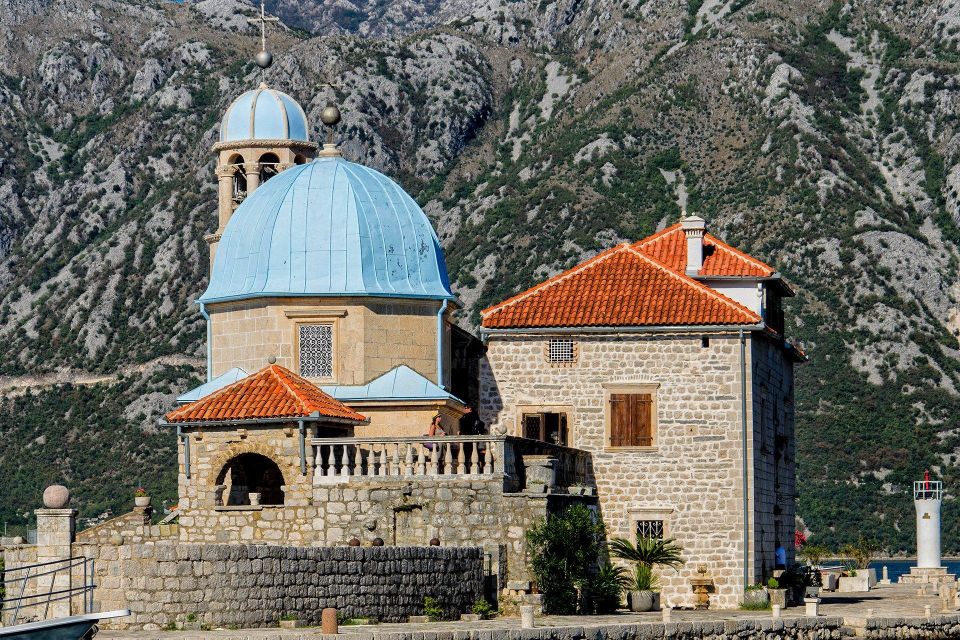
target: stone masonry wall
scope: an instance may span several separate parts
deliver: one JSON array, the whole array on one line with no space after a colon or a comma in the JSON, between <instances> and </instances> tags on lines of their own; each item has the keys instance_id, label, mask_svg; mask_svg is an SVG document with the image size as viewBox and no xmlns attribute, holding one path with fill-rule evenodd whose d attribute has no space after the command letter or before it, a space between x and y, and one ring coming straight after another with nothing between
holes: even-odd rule
<instances>
[{"instance_id":1,"label":"stone masonry wall","mask_svg":"<svg viewBox=\"0 0 960 640\"><path fill-rule=\"evenodd\" d=\"M690 580L703 564L716 586L714 606L736 608L743 595L743 531L740 393L740 347L737 333L711 334L705 347L699 334L581 335L576 337L576 362L560 367L547 361L548 336L490 336L486 358L481 364L481 417L493 430L520 435L520 415L526 408L568 406L569 445L590 452L600 508L610 536L635 538L635 519L663 519L667 536L677 539L687 563L678 571L664 570L661 577L664 602L677 606L693 604ZM607 437L609 392L630 389L632 384L654 389L657 421L654 446L634 449L610 449Z\"/></svg>"},{"instance_id":2,"label":"stone masonry wall","mask_svg":"<svg viewBox=\"0 0 960 640\"><path fill-rule=\"evenodd\" d=\"M251 373L266 366L271 355L277 358L277 363L296 372L298 368L297 339L298 323L331 323L334 328L334 375L332 380L316 381L322 384L362 385L400 364L406 364L430 380L436 380L436 316L440 302L416 300L379 300L340 298L323 300L303 298L284 298L215 304L208 307L211 317L213 341L213 373L218 376L233 367L240 367ZM449 355L450 335L449 328L444 334L445 353ZM449 379L449 356L444 366Z\"/></svg>"},{"instance_id":3,"label":"stone masonry wall","mask_svg":"<svg viewBox=\"0 0 960 640\"><path fill-rule=\"evenodd\" d=\"M795 501L795 444L793 390L794 381L792 363L777 343L765 337L753 337L751 344L751 381L753 416L753 476L751 482L754 489L753 538L753 553L756 581L770 576L775 566L775 549L779 543L786 549L788 563L794 559Z\"/></svg>"},{"instance_id":4,"label":"stone masonry wall","mask_svg":"<svg viewBox=\"0 0 960 640\"><path fill-rule=\"evenodd\" d=\"M167 541L116 546L90 544L76 545L76 552L95 558L98 588L95 596L101 610L129 608L133 615L105 627L155 630L172 624L180 627L191 614L203 625L215 626L260 627L276 625L282 615L292 614L312 625L319 625L323 607L335 607L347 617L372 617L384 621L400 621L423 612L423 596L432 595L450 617L467 611L482 593L484 557L480 548L408 547L357 547L315 548L239 545L195 545Z\"/></svg>"}]
</instances>

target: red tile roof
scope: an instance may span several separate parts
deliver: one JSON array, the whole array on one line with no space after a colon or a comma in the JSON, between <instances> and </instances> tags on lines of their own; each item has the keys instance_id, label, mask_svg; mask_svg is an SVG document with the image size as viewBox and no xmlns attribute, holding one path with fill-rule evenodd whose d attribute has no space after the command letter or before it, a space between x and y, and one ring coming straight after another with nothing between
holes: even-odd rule
<instances>
[{"instance_id":1,"label":"red tile roof","mask_svg":"<svg viewBox=\"0 0 960 640\"><path fill-rule=\"evenodd\" d=\"M699 275L704 276L735 277L769 277L775 273L775 269L707 233L704 238L704 260ZM671 269L683 274L686 266L686 238L679 222L634 244L633 246Z\"/></svg>"},{"instance_id":2,"label":"red tile roof","mask_svg":"<svg viewBox=\"0 0 960 640\"><path fill-rule=\"evenodd\" d=\"M481 312L482 326L486 328L533 328L600 326L664 326L758 324L761 318L745 307L705 285L661 263L629 244L621 244L528 290Z\"/></svg>"},{"instance_id":3,"label":"red tile roof","mask_svg":"<svg viewBox=\"0 0 960 640\"><path fill-rule=\"evenodd\" d=\"M169 423L192 422L224 422L228 421L285 418L324 417L361 423L366 421L365 417L325 393L305 379L278 365L270 365L257 372L203 398L168 413L165 418Z\"/></svg>"}]
</instances>

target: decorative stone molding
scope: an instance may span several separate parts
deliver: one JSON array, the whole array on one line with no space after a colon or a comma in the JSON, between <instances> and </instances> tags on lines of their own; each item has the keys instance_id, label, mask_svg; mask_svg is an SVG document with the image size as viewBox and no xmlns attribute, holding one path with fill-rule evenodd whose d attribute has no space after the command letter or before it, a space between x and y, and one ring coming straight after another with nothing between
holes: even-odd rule
<instances>
[{"instance_id":1,"label":"decorative stone molding","mask_svg":"<svg viewBox=\"0 0 960 640\"><path fill-rule=\"evenodd\" d=\"M246 140L223 142L219 142L213 145L211 150L215 152L248 148L273 147L279 147L295 149L301 149L309 151L314 151L318 149L318 144L311 142L293 140L275 139L252 139Z\"/></svg>"}]
</instances>

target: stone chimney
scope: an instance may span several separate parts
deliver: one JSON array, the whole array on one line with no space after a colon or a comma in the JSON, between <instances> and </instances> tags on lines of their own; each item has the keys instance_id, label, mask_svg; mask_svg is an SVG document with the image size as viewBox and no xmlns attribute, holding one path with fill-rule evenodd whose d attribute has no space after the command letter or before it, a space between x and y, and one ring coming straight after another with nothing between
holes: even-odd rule
<instances>
[{"instance_id":1,"label":"stone chimney","mask_svg":"<svg viewBox=\"0 0 960 640\"><path fill-rule=\"evenodd\" d=\"M705 220L697 216L690 216L682 219L681 224L683 230L686 237L687 249L687 258L685 271L687 275L695 276L699 273L703 265L703 259L704 255L703 246L703 240L705 232Z\"/></svg>"}]
</instances>

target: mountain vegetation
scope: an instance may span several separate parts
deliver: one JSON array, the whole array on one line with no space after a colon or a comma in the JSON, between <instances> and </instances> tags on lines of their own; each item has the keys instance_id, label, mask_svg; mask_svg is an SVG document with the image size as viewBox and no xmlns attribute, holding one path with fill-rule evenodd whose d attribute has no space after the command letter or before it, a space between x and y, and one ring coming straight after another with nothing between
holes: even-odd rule
<instances>
[{"instance_id":1,"label":"mountain vegetation","mask_svg":"<svg viewBox=\"0 0 960 640\"><path fill-rule=\"evenodd\" d=\"M154 426L162 407L203 375L204 325L192 302L206 284L206 247L202 239L216 221L213 153L220 116L234 96L264 80L303 103L319 140L319 110L334 100L345 114L337 133L347 156L394 175L420 201L437 226L457 292L467 305L460 322L475 328L480 309L617 242L641 237L679 218L682 207L706 217L711 231L779 268L799 293L788 305L788 333L800 341L811 358L796 377L800 516L815 542L835 549L866 534L892 553L913 551L911 484L927 467L950 488L959 488L960 348L956 312L958 259L960 17L954 3L925 0L505 0L470 1L274 0L268 4L285 22L270 38L278 62L264 73L249 63L259 38L246 21L254 7L234 0L179 3L138 0L0 0L0 214L0 337L7 347L0 363L0 520L24 527L45 483L66 480L86 515L125 508L137 483L172 500L174 436ZM945 526L945 549L960 553L960 528ZM947 500L943 521L957 520L957 502Z\"/></svg>"}]
</instances>

